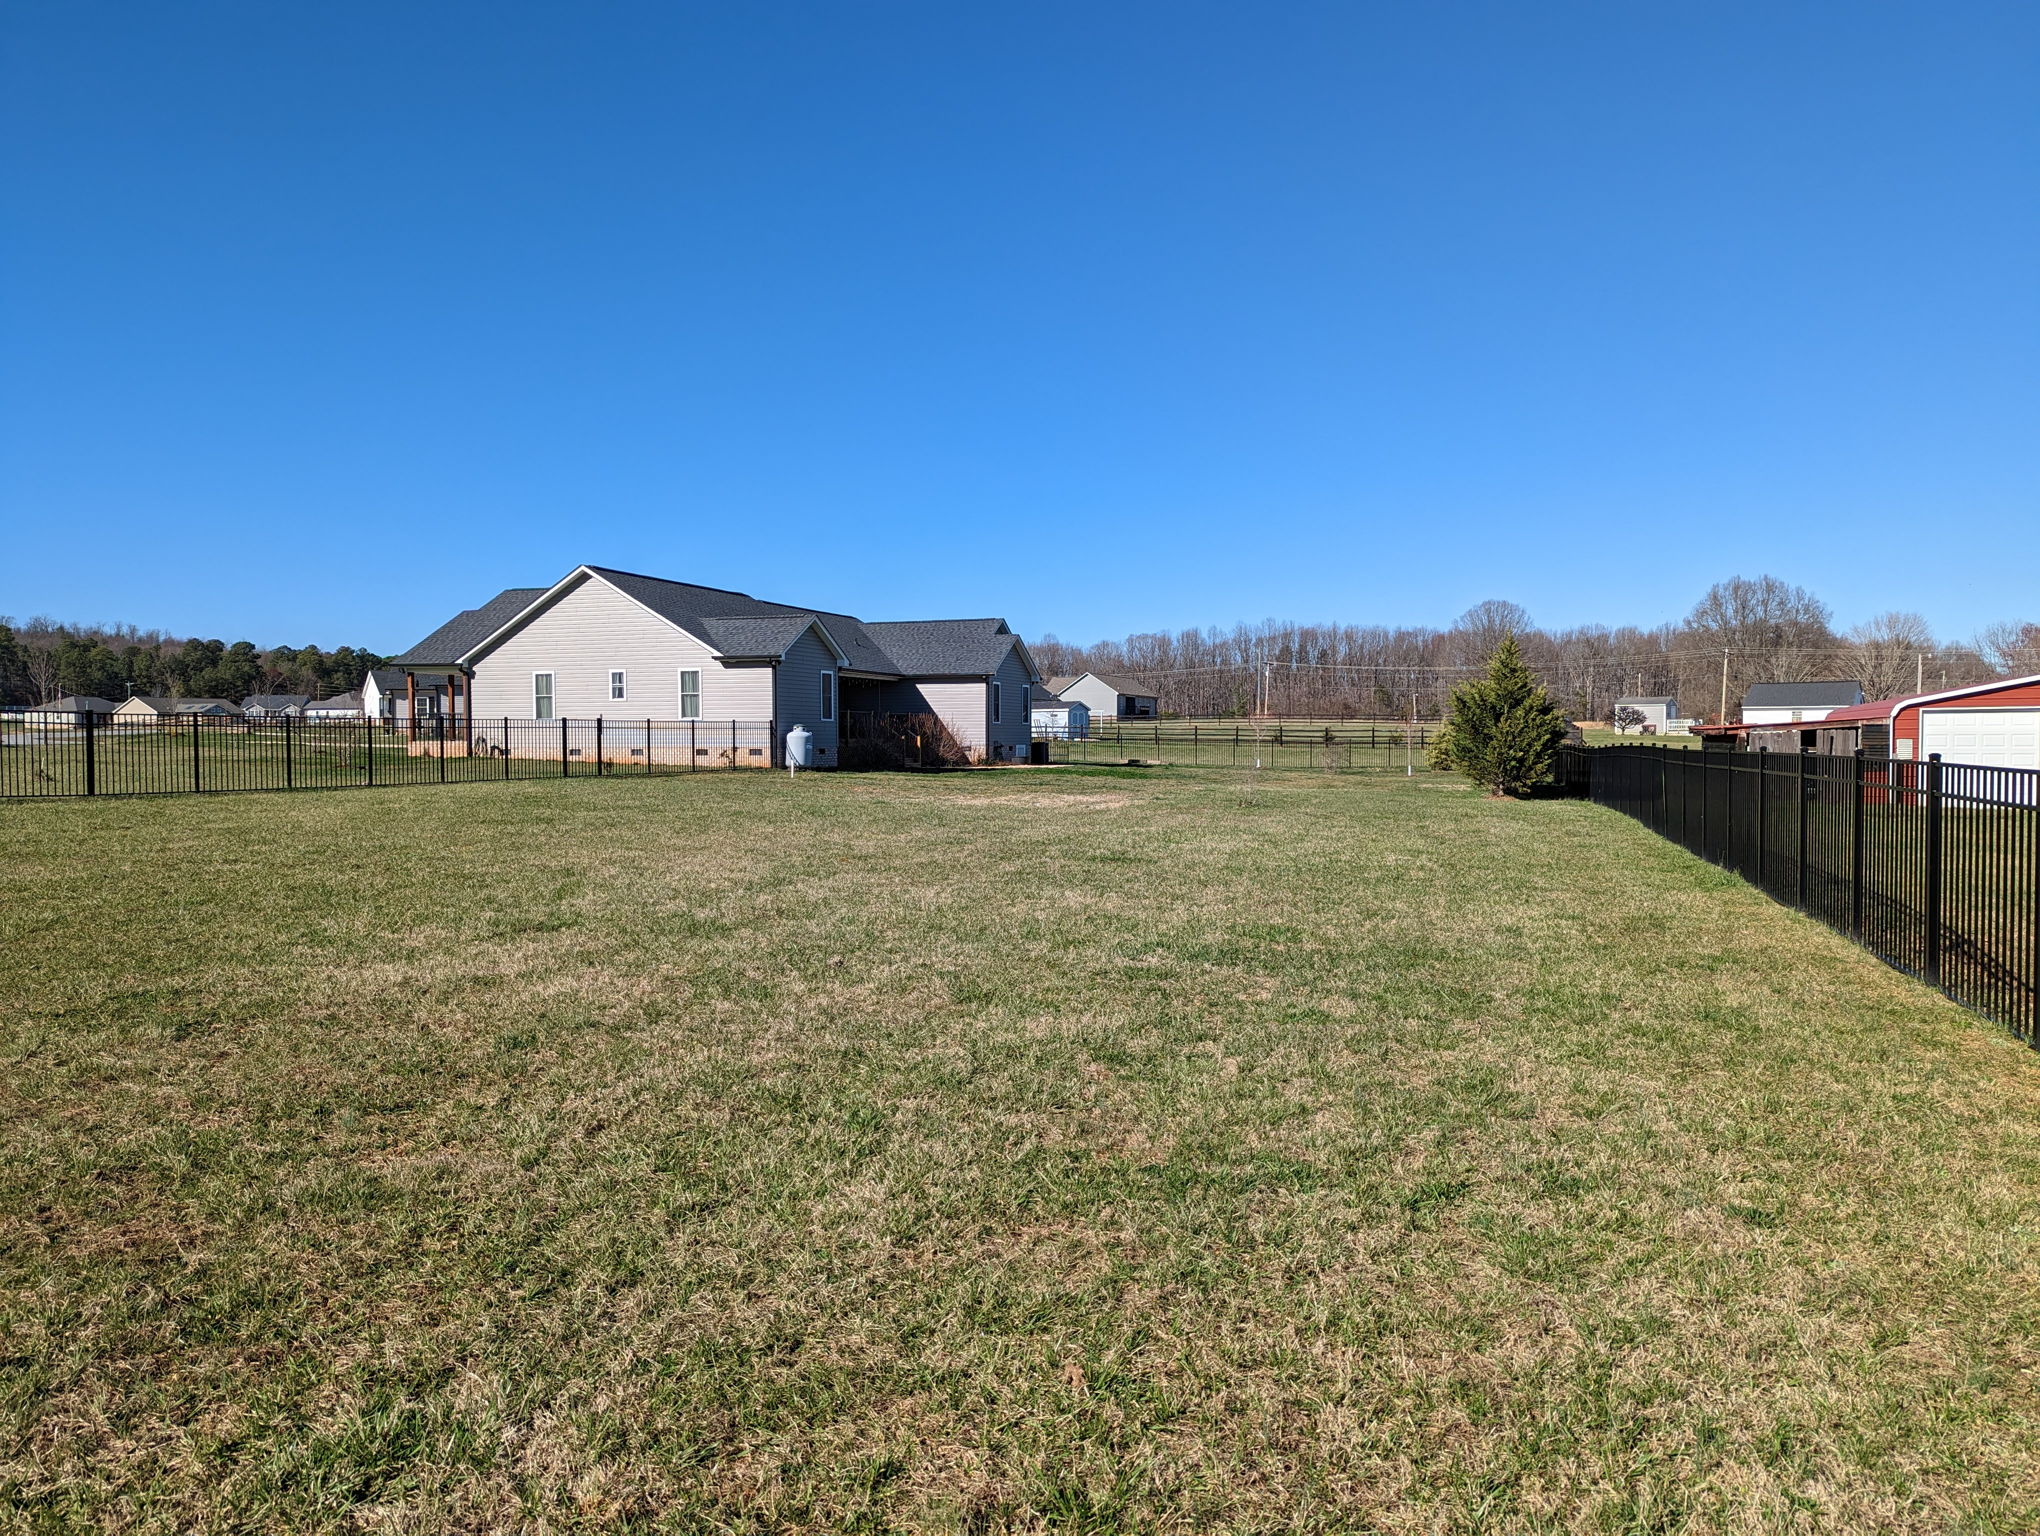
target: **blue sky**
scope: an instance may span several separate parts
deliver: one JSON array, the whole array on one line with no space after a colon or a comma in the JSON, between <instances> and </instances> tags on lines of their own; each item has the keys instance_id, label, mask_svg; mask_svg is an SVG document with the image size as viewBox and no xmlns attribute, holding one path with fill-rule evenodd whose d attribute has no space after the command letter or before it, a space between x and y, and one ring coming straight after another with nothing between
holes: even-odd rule
<instances>
[{"instance_id":1,"label":"blue sky","mask_svg":"<svg viewBox=\"0 0 2040 1536\"><path fill-rule=\"evenodd\" d=\"M1073 640L1270 616L1438 624L1485 596L1513 597L1546 624L1674 619L1716 577L1768 571L1816 589L1844 621L1915 607L1949 635L2040 612L2040 7L1978 4L632 4L130 4L15 0L0 28L0 609L278 642L398 646L505 585L548 582L583 559L883 617L990 613Z\"/></svg>"}]
</instances>

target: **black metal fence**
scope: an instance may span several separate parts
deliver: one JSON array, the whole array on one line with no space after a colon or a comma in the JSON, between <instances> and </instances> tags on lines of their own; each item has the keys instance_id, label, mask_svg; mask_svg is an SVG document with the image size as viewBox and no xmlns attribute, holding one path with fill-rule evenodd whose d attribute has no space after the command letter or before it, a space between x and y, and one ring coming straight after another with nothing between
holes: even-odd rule
<instances>
[{"instance_id":1,"label":"black metal fence","mask_svg":"<svg viewBox=\"0 0 2040 1536\"><path fill-rule=\"evenodd\" d=\"M773 766L781 762L776 722L729 720L538 720L426 717L410 728L379 720L177 716L137 720L105 715L32 714L0 717L0 799L319 789L598 775L679 773Z\"/></svg>"},{"instance_id":2,"label":"black metal fence","mask_svg":"<svg viewBox=\"0 0 2040 1536\"><path fill-rule=\"evenodd\" d=\"M2040 771L1887 757L1688 750L1638 745L1562 749L1558 773L1565 788L1630 815L1701 857L1742 875L1767 893L1850 936L1891 965L1920 976L1963 1004L2006 1024L2031 1042L2040 1028Z\"/></svg>"},{"instance_id":3,"label":"black metal fence","mask_svg":"<svg viewBox=\"0 0 2040 1536\"><path fill-rule=\"evenodd\" d=\"M1423 763L1438 727L1375 722L1219 721L1214 722L1152 719L1093 719L1087 731L1071 734L1037 729L1035 737L1048 743L1050 759L1054 763L1121 762L1132 756L1147 761L1203 766L1398 769Z\"/></svg>"}]
</instances>

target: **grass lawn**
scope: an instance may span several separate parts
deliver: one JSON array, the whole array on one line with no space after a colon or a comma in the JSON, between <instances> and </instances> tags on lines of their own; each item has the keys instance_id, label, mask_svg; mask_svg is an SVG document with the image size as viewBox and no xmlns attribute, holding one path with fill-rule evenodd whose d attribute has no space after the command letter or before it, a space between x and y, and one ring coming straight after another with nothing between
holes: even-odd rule
<instances>
[{"instance_id":1,"label":"grass lawn","mask_svg":"<svg viewBox=\"0 0 2040 1536\"><path fill-rule=\"evenodd\" d=\"M1169 770L579 781L1 808L0 1531L2032 1532L2040 1513L2040 1061L2005 1035L1617 815L1578 802L1493 803L1444 778Z\"/></svg>"}]
</instances>

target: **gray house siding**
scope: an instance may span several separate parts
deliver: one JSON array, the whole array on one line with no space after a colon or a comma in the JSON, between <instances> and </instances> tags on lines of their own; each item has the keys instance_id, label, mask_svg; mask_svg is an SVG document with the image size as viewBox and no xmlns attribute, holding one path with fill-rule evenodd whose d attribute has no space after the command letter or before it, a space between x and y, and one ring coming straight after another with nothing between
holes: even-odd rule
<instances>
[{"instance_id":1,"label":"gray house siding","mask_svg":"<svg viewBox=\"0 0 2040 1536\"><path fill-rule=\"evenodd\" d=\"M774 669L768 666L725 667L708 647L599 579L588 579L474 662L475 712L482 717L531 718L534 707L534 673L553 673L555 717L679 720L681 670L701 672L701 719L765 721L774 717ZM610 698L610 671L620 669L626 673L624 700Z\"/></svg>"},{"instance_id":2,"label":"gray house siding","mask_svg":"<svg viewBox=\"0 0 2040 1536\"><path fill-rule=\"evenodd\" d=\"M888 713L927 713L939 717L960 746L975 757L986 751L988 715L985 682L980 679L921 679L917 681L887 684L882 691L882 709Z\"/></svg>"},{"instance_id":3,"label":"gray house siding","mask_svg":"<svg viewBox=\"0 0 2040 1536\"><path fill-rule=\"evenodd\" d=\"M988 723L988 739L994 760L1025 759L1033 735L1029 694L1029 675L1018 649L1010 649L994 678L1000 686L1001 720Z\"/></svg>"},{"instance_id":4,"label":"gray house siding","mask_svg":"<svg viewBox=\"0 0 2040 1536\"><path fill-rule=\"evenodd\" d=\"M789 648L778 669L776 718L781 739L796 724L804 725L812 734L815 766L832 767L838 763L839 729L841 710L840 675L836 680L836 707L830 720L822 718L821 675L839 673L836 657L812 628Z\"/></svg>"}]
</instances>

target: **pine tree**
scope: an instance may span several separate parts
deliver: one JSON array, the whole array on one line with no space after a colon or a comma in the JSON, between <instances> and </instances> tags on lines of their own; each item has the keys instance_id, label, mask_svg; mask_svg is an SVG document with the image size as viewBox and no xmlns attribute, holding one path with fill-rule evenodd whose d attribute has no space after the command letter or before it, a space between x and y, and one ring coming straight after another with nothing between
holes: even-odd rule
<instances>
[{"instance_id":1,"label":"pine tree","mask_svg":"<svg viewBox=\"0 0 2040 1536\"><path fill-rule=\"evenodd\" d=\"M1566 737L1566 721L1524 662L1514 635L1508 635L1490 656L1487 677L1463 683L1453 693L1450 712L1433 762L1447 764L1496 795L1520 796L1549 779L1558 747Z\"/></svg>"}]
</instances>

